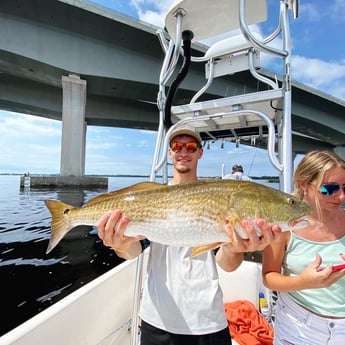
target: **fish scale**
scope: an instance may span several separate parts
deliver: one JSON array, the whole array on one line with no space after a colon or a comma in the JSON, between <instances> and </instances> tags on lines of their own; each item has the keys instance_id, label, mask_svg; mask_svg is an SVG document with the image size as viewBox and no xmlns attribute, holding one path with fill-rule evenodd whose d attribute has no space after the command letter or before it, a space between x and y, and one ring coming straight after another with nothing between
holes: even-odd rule
<instances>
[{"instance_id":1,"label":"fish scale","mask_svg":"<svg viewBox=\"0 0 345 345\"><path fill-rule=\"evenodd\" d=\"M48 245L47 254L55 247L70 230L79 225L88 225L95 226L98 219L107 211L119 209L130 219L125 232L126 236L144 236L152 241L168 245L195 247L207 246L219 243L228 243L235 240L234 234L228 234L225 230L227 224L239 234L242 238L246 238L247 234L240 225L243 219L254 220L258 218L264 218L267 222L280 225L283 230L291 229L292 225L311 212L310 207L302 201L288 194L254 182L231 180L206 179L188 183L171 186L150 182L144 182L116 191L100 195L88 201L83 207L77 208L63 203L57 200L46 200L46 204L52 214L52 222L51 237Z\"/></svg>"}]
</instances>

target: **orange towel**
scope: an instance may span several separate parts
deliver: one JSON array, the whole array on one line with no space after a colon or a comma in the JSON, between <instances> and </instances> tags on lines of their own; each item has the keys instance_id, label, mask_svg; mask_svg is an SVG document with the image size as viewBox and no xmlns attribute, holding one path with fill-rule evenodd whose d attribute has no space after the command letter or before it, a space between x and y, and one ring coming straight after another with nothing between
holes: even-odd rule
<instances>
[{"instance_id":1,"label":"orange towel","mask_svg":"<svg viewBox=\"0 0 345 345\"><path fill-rule=\"evenodd\" d=\"M273 345L273 328L250 301L244 300L238 300L230 303L225 303L225 310L232 338L242 345Z\"/></svg>"}]
</instances>

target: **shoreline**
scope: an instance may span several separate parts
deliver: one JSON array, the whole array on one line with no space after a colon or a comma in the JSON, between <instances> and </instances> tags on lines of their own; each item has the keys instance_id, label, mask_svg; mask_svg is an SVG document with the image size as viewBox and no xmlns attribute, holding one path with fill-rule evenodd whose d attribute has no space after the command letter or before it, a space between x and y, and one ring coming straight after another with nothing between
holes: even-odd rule
<instances>
[{"instance_id":1,"label":"shoreline","mask_svg":"<svg viewBox=\"0 0 345 345\"><path fill-rule=\"evenodd\" d=\"M112 177L139 178L145 178L149 179L150 177L149 175L131 174L112 174L108 175L98 174L100 175L95 174L91 174L89 175L85 175L81 177L84 178L103 178ZM277 176L249 176L254 180L266 180L271 183L279 182L279 177ZM59 174L34 174L34 173L29 175L29 176L34 177L61 177L61 175ZM0 171L0 176L24 176L24 174L22 173L1 173ZM202 176L199 178L220 178L220 176ZM75 177L73 176L64 176L64 178ZM159 178L162 176L156 176Z\"/></svg>"}]
</instances>

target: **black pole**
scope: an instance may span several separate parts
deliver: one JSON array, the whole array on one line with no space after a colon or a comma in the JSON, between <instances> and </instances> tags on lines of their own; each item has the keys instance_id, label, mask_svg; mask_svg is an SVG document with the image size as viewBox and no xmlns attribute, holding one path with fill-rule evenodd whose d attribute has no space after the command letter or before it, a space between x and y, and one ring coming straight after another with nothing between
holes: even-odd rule
<instances>
[{"instance_id":1,"label":"black pole","mask_svg":"<svg viewBox=\"0 0 345 345\"><path fill-rule=\"evenodd\" d=\"M189 69L191 58L191 41L193 38L193 32L187 30L182 32L182 36L183 46L182 46L184 53L183 63L180 69L176 78L172 83L169 89L166 100L165 105L165 112L164 123L167 130L173 125L171 118L171 109L173 100L176 93L177 88L187 75Z\"/></svg>"}]
</instances>

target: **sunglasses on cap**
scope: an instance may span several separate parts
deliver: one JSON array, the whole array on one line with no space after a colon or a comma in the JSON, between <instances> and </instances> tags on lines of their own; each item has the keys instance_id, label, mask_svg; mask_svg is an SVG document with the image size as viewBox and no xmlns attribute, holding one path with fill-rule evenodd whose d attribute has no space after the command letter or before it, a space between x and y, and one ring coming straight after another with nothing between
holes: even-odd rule
<instances>
[{"instance_id":1,"label":"sunglasses on cap","mask_svg":"<svg viewBox=\"0 0 345 345\"><path fill-rule=\"evenodd\" d=\"M326 183L328 184L324 184L320 187L320 191L323 195L328 196L330 196L340 191L341 188L345 194L345 183L344 185L340 185L336 183Z\"/></svg>"},{"instance_id":2,"label":"sunglasses on cap","mask_svg":"<svg viewBox=\"0 0 345 345\"><path fill-rule=\"evenodd\" d=\"M194 153L200 146L198 143L194 142L181 143L179 142L174 142L170 144L170 146L173 152L177 153L180 152L184 146L189 153Z\"/></svg>"}]
</instances>

